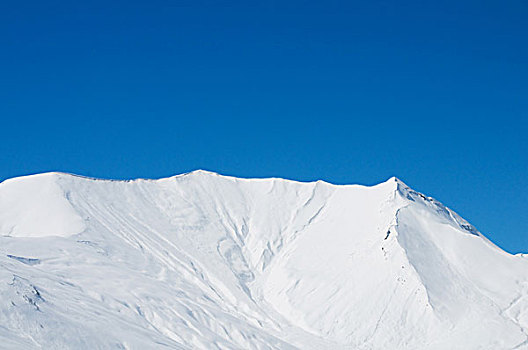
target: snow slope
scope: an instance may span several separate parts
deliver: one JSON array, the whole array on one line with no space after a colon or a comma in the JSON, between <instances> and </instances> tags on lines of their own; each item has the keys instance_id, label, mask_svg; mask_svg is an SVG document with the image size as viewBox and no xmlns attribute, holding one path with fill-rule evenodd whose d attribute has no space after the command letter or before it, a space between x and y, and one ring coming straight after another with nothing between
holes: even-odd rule
<instances>
[{"instance_id":1,"label":"snow slope","mask_svg":"<svg viewBox=\"0 0 528 350\"><path fill-rule=\"evenodd\" d=\"M339 186L323 182L303 183L279 179L240 179L203 171L158 180L105 181L58 173L49 173L6 180L0 184L0 348L12 349L191 349L528 349L528 259L521 255L510 255L496 247L461 217L433 199L412 190L396 178L372 187L355 185Z\"/></svg>"}]
</instances>

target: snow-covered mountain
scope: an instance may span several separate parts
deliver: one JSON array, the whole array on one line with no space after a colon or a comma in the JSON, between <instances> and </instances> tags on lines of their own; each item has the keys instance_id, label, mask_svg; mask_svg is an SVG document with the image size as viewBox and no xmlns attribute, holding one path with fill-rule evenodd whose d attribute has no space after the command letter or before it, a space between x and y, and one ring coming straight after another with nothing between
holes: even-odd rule
<instances>
[{"instance_id":1,"label":"snow-covered mountain","mask_svg":"<svg viewBox=\"0 0 528 350\"><path fill-rule=\"evenodd\" d=\"M412 190L396 178L372 187L355 185L339 186L323 182L303 183L280 179L241 179L200 171L158 180L110 181L85 178L61 173L49 173L11 179L0 183L0 348L12 349L216 349L528 349L528 259L521 255L511 255L499 249L463 219L437 201Z\"/></svg>"}]
</instances>

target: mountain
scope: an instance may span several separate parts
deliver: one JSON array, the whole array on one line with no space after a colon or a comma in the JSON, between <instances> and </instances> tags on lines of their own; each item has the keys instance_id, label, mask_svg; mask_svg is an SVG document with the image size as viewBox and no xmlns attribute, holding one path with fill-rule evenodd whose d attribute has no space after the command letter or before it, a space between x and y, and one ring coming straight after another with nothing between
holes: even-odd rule
<instances>
[{"instance_id":1,"label":"mountain","mask_svg":"<svg viewBox=\"0 0 528 350\"><path fill-rule=\"evenodd\" d=\"M522 255L511 255L496 247L466 221L439 202L413 190L394 177L376 186L334 185L320 181L307 183L278 179L240 179L203 171L156 180L108 181L57 173L48 173L10 179L0 183L0 347L8 349L440 349L528 349L528 259Z\"/></svg>"}]
</instances>

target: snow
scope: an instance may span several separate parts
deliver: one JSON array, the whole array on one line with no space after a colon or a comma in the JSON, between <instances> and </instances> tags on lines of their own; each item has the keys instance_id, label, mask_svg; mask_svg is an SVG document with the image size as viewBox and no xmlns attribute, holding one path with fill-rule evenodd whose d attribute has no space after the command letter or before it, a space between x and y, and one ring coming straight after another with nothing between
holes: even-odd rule
<instances>
[{"instance_id":1,"label":"snow","mask_svg":"<svg viewBox=\"0 0 528 350\"><path fill-rule=\"evenodd\" d=\"M414 191L395 177L373 187L354 185L338 186L320 181L304 183L280 179L242 179L201 171L156 180L108 181L57 173L49 173L6 180L0 184L0 342L5 348L88 349L202 348L216 349L528 349L528 261L525 256L508 254L491 243L470 224L437 201Z\"/></svg>"},{"instance_id":2,"label":"snow","mask_svg":"<svg viewBox=\"0 0 528 350\"><path fill-rule=\"evenodd\" d=\"M2 183L0 202L0 212L2 216L0 223L0 232L5 235L16 237L40 237L53 235L68 236L81 232L84 228L84 223L71 206L67 199L68 193L61 189L57 181L62 175L55 173L46 173L7 180Z\"/></svg>"}]
</instances>

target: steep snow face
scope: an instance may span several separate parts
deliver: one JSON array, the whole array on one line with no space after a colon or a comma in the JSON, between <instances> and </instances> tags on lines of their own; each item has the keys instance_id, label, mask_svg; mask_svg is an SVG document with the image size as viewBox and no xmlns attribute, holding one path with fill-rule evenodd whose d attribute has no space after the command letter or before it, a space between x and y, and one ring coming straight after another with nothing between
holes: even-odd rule
<instances>
[{"instance_id":1,"label":"steep snow face","mask_svg":"<svg viewBox=\"0 0 528 350\"><path fill-rule=\"evenodd\" d=\"M323 182L303 183L279 179L238 179L201 171L158 180L108 181L55 173L11 179L0 184L0 343L7 348L102 348L143 349L147 348L262 349L528 349L528 259L507 254L485 239L474 227L440 203L413 190L395 178L374 187L352 185L338 186Z\"/></svg>"}]
</instances>

